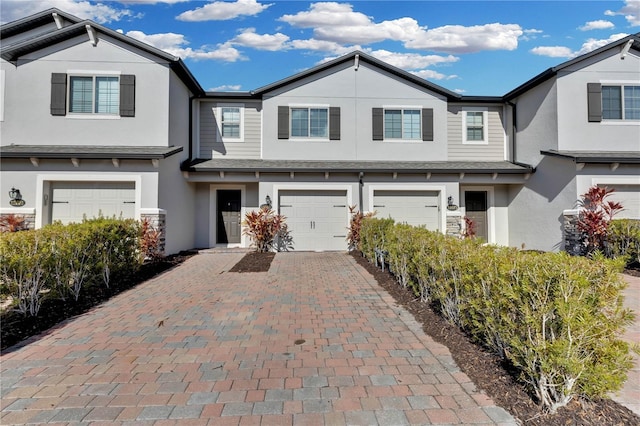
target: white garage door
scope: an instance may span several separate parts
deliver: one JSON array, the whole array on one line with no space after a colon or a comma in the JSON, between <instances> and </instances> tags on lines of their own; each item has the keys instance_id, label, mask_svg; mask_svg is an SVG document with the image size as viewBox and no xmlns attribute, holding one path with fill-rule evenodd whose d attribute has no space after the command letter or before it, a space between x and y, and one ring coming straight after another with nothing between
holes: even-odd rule
<instances>
[{"instance_id":1,"label":"white garage door","mask_svg":"<svg viewBox=\"0 0 640 426\"><path fill-rule=\"evenodd\" d=\"M607 188L615 190L606 200L619 202L623 205L624 209L613 217L617 219L623 218L640 219L640 185L629 184L629 185L618 184L614 185L606 185Z\"/></svg>"},{"instance_id":2,"label":"white garage door","mask_svg":"<svg viewBox=\"0 0 640 426\"><path fill-rule=\"evenodd\" d=\"M135 218L135 182L52 182L51 187L51 213L52 221L61 221L66 224L72 222L81 222L84 216L88 219L100 216L122 218Z\"/></svg>"},{"instance_id":3,"label":"white garage door","mask_svg":"<svg viewBox=\"0 0 640 426\"><path fill-rule=\"evenodd\" d=\"M346 191L320 191L288 190L279 192L279 204L280 214L284 215L293 239L294 250L302 251L313 250L346 250L347 246L346 238L348 223L348 211Z\"/></svg>"},{"instance_id":4,"label":"white garage door","mask_svg":"<svg viewBox=\"0 0 640 426\"><path fill-rule=\"evenodd\" d=\"M435 191L414 191L376 190L374 193L374 201L373 205L377 218L392 218L398 223L406 223L410 225L417 226L424 225L427 229L434 230L440 230L439 192Z\"/></svg>"}]
</instances>

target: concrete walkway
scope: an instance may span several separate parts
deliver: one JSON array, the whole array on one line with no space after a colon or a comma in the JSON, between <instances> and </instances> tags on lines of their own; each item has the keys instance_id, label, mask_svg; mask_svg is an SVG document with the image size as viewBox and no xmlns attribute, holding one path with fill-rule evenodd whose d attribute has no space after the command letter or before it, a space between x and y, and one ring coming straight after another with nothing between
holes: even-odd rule
<instances>
[{"instance_id":1,"label":"concrete walkway","mask_svg":"<svg viewBox=\"0 0 640 426\"><path fill-rule=\"evenodd\" d=\"M515 420L483 393L458 369L447 348L433 341L404 309L395 305L393 298L380 289L372 277L344 253L278 253L268 273L227 273L243 253L199 254L178 267L116 297L89 312L64 323L1 356L2 399L1 424L56 423L108 424L127 423L245 425L359 425L446 424L515 425Z\"/></svg>"},{"instance_id":2,"label":"concrete walkway","mask_svg":"<svg viewBox=\"0 0 640 426\"><path fill-rule=\"evenodd\" d=\"M624 274L624 278L629 286L624 290L625 302L625 307L632 309L636 315L635 323L628 327L622 338L632 343L640 344L640 277L636 277ZM623 389L612 396L613 400L625 406L640 416L640 355L634 354L635 367L629 372L628 379L625 383Z\"/></svg>"}]
</instances>

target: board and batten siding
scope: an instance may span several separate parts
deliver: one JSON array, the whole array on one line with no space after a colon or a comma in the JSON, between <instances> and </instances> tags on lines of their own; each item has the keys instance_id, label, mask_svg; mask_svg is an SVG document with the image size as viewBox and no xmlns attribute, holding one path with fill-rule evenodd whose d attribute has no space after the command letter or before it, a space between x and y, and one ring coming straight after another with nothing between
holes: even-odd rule
<instances>
[{"instance_id":1,"label":"board and batten siding","mask_svg":"<svg viewBox=\"0 0 640 426\"><path fill-rule=\"evenodd\" d=\"M241 141L231 141L223 142L219 133L219 129L216 121L216 115L219 102L200 102L199 133L199 139L200 145L199 154L200 158L207 159L224 157L242 159L259 159L261 154L261 104L258 102L241 102L244 106L244 119L242 124L245 138ZM229 101L219 104L230 105Z\"/></svg>"},{"instance_id":2,"label":"board and batten siding","mask_svg":"<svg viewBox=\"0 0 640 426\"><path fill-rule=\"evenodd\" d=\"M504 150L505 142L505 134L503 116L503 111L501 107L489 107L487 124L488 128L488 144L463 144L463 106L456 106L449 105L447 114L448 136L448 161L455 161L459 160L466 161L501 161L505 159L505 154Z\"/></svg>"}]
</instances>

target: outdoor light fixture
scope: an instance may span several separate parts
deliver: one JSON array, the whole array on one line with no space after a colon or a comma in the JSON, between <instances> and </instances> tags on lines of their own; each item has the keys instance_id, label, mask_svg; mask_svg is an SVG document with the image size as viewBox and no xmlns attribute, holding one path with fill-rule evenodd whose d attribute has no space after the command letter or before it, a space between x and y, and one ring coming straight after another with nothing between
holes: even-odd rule
<instances>
[{"instance_id":1,"label":"outdoor light fixture","mask_svg":"<svg viewBox=\"0 0 640 426\"><path fill-rule=\"evenodd\" d=\"M272 203L271 199L269 195L268 194L265 198L265 202L268 207L270 208L272 207Z\"/></svg>"},{"instance_id":2,"label":"outdoor light fixture","mask_svg":"<svg viewBox=\"0 0 640 426\"><path fill-rule=\"evenodd\" d=\"M458 210L458 206L454 204L454 201L452 196L448 196L448 199L447 210L451 211L455 211Z\"/></svg>"},{"instance_id":3,"label":"outdoor light fixture","mask_svg":"<svg viewBox=\"0 0 640 426\"><path fill-rule=\"evenodd\" d=\"M22 198L22 196L19 189L12 187L11 191L9 191L10 202L9 203L11 206L18 207L24 206L25 202Z\"/></svg>"}]
</instances>

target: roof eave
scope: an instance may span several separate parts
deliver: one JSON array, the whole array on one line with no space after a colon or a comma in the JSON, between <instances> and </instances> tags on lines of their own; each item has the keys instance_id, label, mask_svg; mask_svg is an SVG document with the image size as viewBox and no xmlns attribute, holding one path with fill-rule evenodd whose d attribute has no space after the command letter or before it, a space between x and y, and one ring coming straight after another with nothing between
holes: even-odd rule
<instances>
[{"instance_id":1,"label":"roof eave","mask_svg":"<svg viewBox=\"0 0 640 426\"><path fill-rule=\"evenodd\" d=\"M124 151L120 152L106 152L97 150L94 152L55 152L37 151L7 152L4 150L0 150L0 159L28 159L32 158L45 159L71 159L71 158L96 160L111 159L147 160L164 159L183 151L183 146L169 148L165 151L161 152L128 152Z\"/></svg>"}]
</instances>

